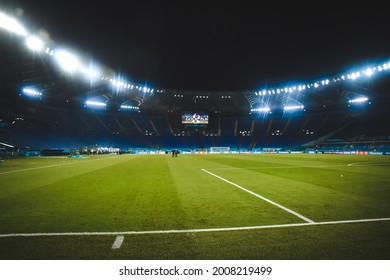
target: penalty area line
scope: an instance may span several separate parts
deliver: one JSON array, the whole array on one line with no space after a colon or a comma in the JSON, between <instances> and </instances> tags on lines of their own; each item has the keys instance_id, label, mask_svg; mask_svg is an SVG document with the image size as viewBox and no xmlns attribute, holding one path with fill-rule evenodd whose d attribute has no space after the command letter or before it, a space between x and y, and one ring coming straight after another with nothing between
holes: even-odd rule
<instances>
[{"instance_id":1,"label":"penalty area line","mask_svg":"<svg viewBox=\"0 0 390 280\"><path fill-rule=\"evenodd\" d=\"M232 185L261 199L267 202L284 210L292 214L309 223L315 223L315 222L304 216L284 206L273 201L262 196L243 187L226 179L211 172L206 170L207 169L200 169L203 171L223 181Z\"/></svg>"},{"instance_id":2,"label":"penalty area line","mask_svg":"<svg viewBox=\"0 0 390 280\"><path fill-rule=\"evenodd\" d=\"M18 233L0 234L0 238L11 237L33 237L56 236L77 236L110 235L117 235L117 239L115 240L114 245L118 238L118 236L131 235L161 234L184 233L190 233L213 232L233 231L252 230L256 230L276 228L301 227L306 226L329 225L345 224L358 223L379 222L384 221L390 221L390 217L388 218L360 219L358 220L346 220L332 221L309 223L281 224L274 225L254 226L240 227L218 228L193 229L173 230L161 230L139 231L106 232L74 232L52 233Z\"/></svg>"}]
</instances>

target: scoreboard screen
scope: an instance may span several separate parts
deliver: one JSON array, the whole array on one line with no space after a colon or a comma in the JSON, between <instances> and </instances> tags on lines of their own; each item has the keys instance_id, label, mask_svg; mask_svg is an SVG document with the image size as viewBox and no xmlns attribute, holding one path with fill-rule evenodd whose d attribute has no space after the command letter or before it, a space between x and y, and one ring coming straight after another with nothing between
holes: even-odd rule
<instances>
[{"instance_id":1,"label":"scoreboard screen","mask_svg":"<svg viewBox=\"0 0 390 280\"><path fill-rule=\"evenodd\" d=\"M204 126L208 125L209 116L208 115L206 112L183 112L182 115L182 124L184 124L186 126Z\"/></svg>"}]
</instances>

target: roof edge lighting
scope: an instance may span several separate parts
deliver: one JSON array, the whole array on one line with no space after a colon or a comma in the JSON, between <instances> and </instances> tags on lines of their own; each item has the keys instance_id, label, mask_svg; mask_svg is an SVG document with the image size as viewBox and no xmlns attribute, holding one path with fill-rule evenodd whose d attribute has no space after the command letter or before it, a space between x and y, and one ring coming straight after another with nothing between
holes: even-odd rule
<instances>
[{"instance_id":1,"label":"roof edge lighting","mask_svg":"<svg viewBox=\"0 0 390 280\"><path fill-rule=\"evenodd\" d=\"M96 107L106 107L106 103L105 102L97 101L87 100L86 103L86 105Z\"/></svg>"},{"instance_id":2,"label":"roof edge lighting","mask_svg":"<svg viewBox=\"0 0 390 280\"><path fill-rule=\"evenodd\" d=\"M1 12L0 13L0 28L3 28L10 32L14 33L21 36L27 36L28 34L26 30L16 19L12 18Z\"/></svg>"},{"instance_id":3,"label":"roof edge lighting","mask_svg":"<svg viewBox=\"0 0 390 280\"><path fill-rule=\"evenodd\" d=\"M270 111L270 108L268 107L261 107L259 108L253 108L252 107L251 112L262 112L266 113Z\"/></svg>"},{"instance_id":4,"label":"roof edge lighting","mask_svg":"<svg viewBox=\"0 0 390 280\"><path fill-rule=\"evenodd\" d=\"M22 89L23 94L30 96L37 97L38 97L42 96L42 92L34 88L26 87Z\"/></svg>"},{"instance_id":5,"label":"roof edge lighting","mask_svg":"<svg viewBox=\"0 0 390 280\"><path fill-rule=\"evenodd\" d=\"M367 102L368 100L368 98L366 97L357 97L359 98L352 99L347 102L352 103L360 103Z\"/></svg>"},{"instance_id":6,"label":"roof edge lighting","mask_svg":"<svg viewBox=\"0 0 390 280\"><path fill-rule=\"evenodd\" d=\"M302 105L293 105L291 106L284 106L284 110L287 111L291 111L295 110L304 109L304 106Z\"/></svg>"}]
</instances>

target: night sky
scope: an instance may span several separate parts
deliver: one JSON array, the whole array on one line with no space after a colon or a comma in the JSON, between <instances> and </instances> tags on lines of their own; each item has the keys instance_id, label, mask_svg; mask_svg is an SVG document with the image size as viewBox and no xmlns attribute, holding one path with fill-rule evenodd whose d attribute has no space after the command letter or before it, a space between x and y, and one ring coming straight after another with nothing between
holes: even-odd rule
<instances>
[{"instance_id":1,"label":"night sky","mask_svg":"<svg viewBox=\"0 0 390 280\"><path fill-rule=\"evenodd\" d=\"M390 26L385 8L381 7L342 8L334 5L319 3L307 6L285 6L282 2L264 6L261 1L224 1L217 5L212 1L117 1L107 1L103 3L87 1L5 1L0 0L0 10L12 11L19 6L23 11L21 19L30 31L34 30L45 29L57 45L65 45L87 53L97 62L110 67L125 77L131 82L147 84L156 88L164 88L194 90L237 90L258 89L267 85L277 85L289 82L304 82L331 77L350 70L350 67L368 65L373 62L382 62L390 57Z\"/></svg>"}]
</instances>

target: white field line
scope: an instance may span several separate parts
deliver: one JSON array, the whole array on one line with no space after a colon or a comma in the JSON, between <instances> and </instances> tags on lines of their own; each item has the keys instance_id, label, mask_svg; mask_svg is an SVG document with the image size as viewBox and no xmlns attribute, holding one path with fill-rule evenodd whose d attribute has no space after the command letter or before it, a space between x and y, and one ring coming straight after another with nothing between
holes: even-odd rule
<instances>
[{"instance_id":1,"label":"white field line","mask_svg":"<svg viewBox=\"0 0 390 280\"><path fill-rule=\"evenodd\" d=\"M56 236L87 236L110 235L135 235L158 234L185 233L217 232L231 231L254 230L277 228L298 227L310 226L343 224L360 223L378 222L385 221L390 221L390 217L388 218L360 219L356 220L350 220L330 221L324 222L306 223L284 224L257 226L238 227L220 228L193 229L175 230L159 230L141 231L99 232L73 232L51 233L18 233L0 234L0 238L13 237L33 237Z\"/></svg>"},{"instance_id":2,"label":"white field line","mask_svg":"<svg viewBox=\"0 0 390 280\"><path fill-rule=\"evenodd\" d=\"M367 165L372 166L379 166L383 165L386 166L390 165L390 163L388 162L352 162L354 163L349 163L348 166L369 166Z\"/></svg>"},{"instance_id":3,"label":"white field line","mask_svg":"<svg viewBox=\"0 0 390 280\"><path fill-rule=\"evenodd\" d=\"M309 223L315 223L315 222L304 216L284 206L270 200L260 195L245 188L226 179L211 172L204 169L200 169L203 171L215 177L232 185L261 199L269 203L286 211L304 220Z\"/></svg>"},{"instance_id":4,"label":"white field line","mask_svg":"<svg viewBox=\"0 0 390 280\"><path fill-rule=\"evenodd\" d=\"M243 168L239 167L235 167L215 168L207 168L207 170L232 170L239 169L239 170L243 169L247 170L266 169L283 169L302 168L319 168L338 167L342 167L351 166L351 164L339 164L333 165L327 164L329 165L304 165L290 166L292 165L286 166L265 166L247 167Z\"/></svg>"},{"instance_id":5,"label":"white field line","mask_svg":"<svg viewBox=\"0 0 390 280\"><path fill-rule=\"evenodd\" d=\"M70 158L67 156L39 156L39 158L50 159L56 159L63 158L61 159ZM81 157L84 158L88 158L86 157Z\"/></svg>"},{"instance_id":6,"label":"white field line","mask_svg":"<svg viewBox=\"0 0 390 280\"><path fill-rule=\"evenodd\" d=\"M73 164L83 163L93 161L99 160L103 160L108 158L110 157L106 157L102 158L92 159L87 161L83 161L83 159L77 161L64 163L49 165L36 167L23 169L14 170L10 171L0 172L0 175L5 174L21 172L34 170L41 169L56 167Z\"/></svg>"},{"instance_id":7,"label":"white field line","mask_svg":"<svg viewBox=\"0 0 390 280\"><path fill-rule=\"evenodd\" d=\"M112 248L113 250L118 249L120 248L123 242L124 238L124 236L122 235L118 235L115 240L112 246Z\"/></svg>"},{"instance_id":8,"label":"white field line","mask_svg":"<svg viewBox=\"0 0 390 280\"><path fill-rule=\"evenodd\" d=\"M361 166L374 165L372 166L381 165L390 165L390 163L385 162L381 163L373 162L352 162L354 163L344 164L338 164L330 165L332 164L320 165L304 165L290 166L292 165L286 166L259 166L240 168L242 167L230 167L213 168L211 167L206 169L209 170L243 170L241 169L247 170L268 169L283 169L304 168L323 168L342 167Z\"/></svg>"},{"instance_id":9,"label":"white field line","mask_svg":"<svg viewBox=\"0 0 390 280\"><path fill-rule=\"evenodd\" d=\"M0 172L0 175L5 174L15 173L20 172L29 171L33 170L42 169L48 168L61 166L71 164L73 164L77 162L73 162L71 163L64 163L52 165L43 166L31 168L21 169L9 171L4 172Z\"/></svg>"}]
</instances>

